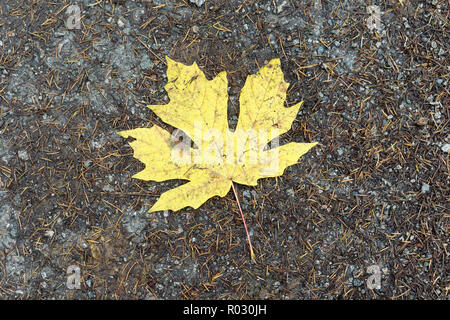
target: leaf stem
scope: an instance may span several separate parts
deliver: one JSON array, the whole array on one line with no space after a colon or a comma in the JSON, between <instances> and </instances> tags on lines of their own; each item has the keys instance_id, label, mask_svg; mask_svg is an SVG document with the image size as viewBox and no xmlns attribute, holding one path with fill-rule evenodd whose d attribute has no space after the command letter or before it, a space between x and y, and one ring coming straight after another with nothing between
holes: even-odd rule
<instances>
[{"instance_id":1,"label":"leaf stem","mask_svg":"<svg viewBox=\"0 0 450 320\"><path fill-rule=\"evenodd\" d=\"M240 204L238 196L235 188L233 182L232 183L232 187L239 209L246 233L249 244L249 246L251 257L252 260L255 261L255 257L252 246L246 223Z\"/></svg>"}]
</instances>

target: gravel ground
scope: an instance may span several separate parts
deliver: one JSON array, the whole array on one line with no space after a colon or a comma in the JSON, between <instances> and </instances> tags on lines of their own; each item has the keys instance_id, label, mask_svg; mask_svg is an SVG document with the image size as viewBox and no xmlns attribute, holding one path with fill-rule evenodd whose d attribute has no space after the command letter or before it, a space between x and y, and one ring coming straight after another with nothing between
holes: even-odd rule
<instances>
[{"instance_id":1,"label":"gravel ground","mask_svg":"<svg viewBox=\"0 0 450 320\"><path fill-rule=\"evenodd\" d=\"M449 127L449 1L268 0L96 1L1 0L0 25L0 299L426 299L449 299L449 244L448 177L450 140ZM214 197L195 211L190 208L176 212L146 213L161 193L181 183L177 181L154 183L131 179L144 165L132 157L128 142L115 133L120 130L164 124L144 105L167 103L165 55L187 64L196 61L210 79L222 71L228 71L230 126L235 126L239 110L238 96L247 75L252 74L272 58L280 57L287 82L291 82L287 104L305 100L301 111L283 141L320 142L298 164L287 169L282 177L260 180L257 187L237 186L256 254L256 263L250 262L243 224L232 191L224 198ZM80 272L80 288L70 289L67 285L68 267L77 266ZM69 5L75 5L81 16L79 28ZM377 275L380 287L369 286ZM370 268L378 265L379 273Z\"/></svg>"}]
</instances>

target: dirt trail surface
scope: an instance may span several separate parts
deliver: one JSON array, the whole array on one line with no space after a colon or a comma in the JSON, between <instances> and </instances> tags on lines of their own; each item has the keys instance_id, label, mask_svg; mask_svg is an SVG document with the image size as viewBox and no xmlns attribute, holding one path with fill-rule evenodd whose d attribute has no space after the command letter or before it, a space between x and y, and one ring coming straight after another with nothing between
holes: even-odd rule
<instances>
[{"instance_id":1,"label":"dirt trail surface","mask_svg":"<svg viewBox=\"0 0 450 320\"><path fill-rule=\"evenodd\" d=\"M449 284L449 110L449 1L373 1L340 1L248 0L188 1L29 1L1 0L0 15L0 299L448 299ZM257 187L237 186L255 252L256 264L250 261L244 228L233 193L210 199L196 211L189 208L176 212L146 213L162 192L181 184L181 180L155 183L130 178L144 167L133 156L127 140L117 135L117 131L157 124L172 131L144 105L167 103L165 55L186 64L196 62L210 79L222 71L228 71L230 127L235 126L239 113L239 93L247 77L273 58L280 58L289 88L287 106L305 100L292 128L281 141L320 142L296 164L286 170L282 177L260 180ZM67 269L79 269L80 287L69 288Z\"/></svg>"}]
</instances>

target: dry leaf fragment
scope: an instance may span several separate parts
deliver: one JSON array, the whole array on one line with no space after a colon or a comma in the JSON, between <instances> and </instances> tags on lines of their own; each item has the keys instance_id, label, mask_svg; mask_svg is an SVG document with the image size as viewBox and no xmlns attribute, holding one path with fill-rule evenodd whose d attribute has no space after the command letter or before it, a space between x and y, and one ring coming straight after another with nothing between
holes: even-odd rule
<instances>
[{"instance_id":1,"label":"dry leaf fragment","mask_svg":"<svg viewBox=\"0 0 450 320\"><path fill-rule=\"evenodd\" d=\"M424 117L420 117L416 122L416 125L421 126L427 125L428 121L428 119Z\"/></svg>"},{"instance_id":2,"label":"dry leaf fragment","mask_svg":"<svg viewBox=\"0 0 450 320\"><path fill-rule=\"evenodd\" d=\"M185 184L164 193L148 212L171 210L176 211L188 206L196 208L215 195L224 197L231 188L232 181L247 185L256 185L259 178L281 176L287 166L295 164L301 156L310 150L317 143L297 143L293 142L277 147L278 137L289 130L297 114L302 102L288 108L284 106L288 84L284 79L279 59L273 59L256 74L248 76L240 96L240 115L236 129L233 133L228 127L227 116L228 86L226 72L221 72L213 80L208 80L196 64L187 66L167 58L167 72L168 82L165 87L171 102L165 105L148 105L148 107L165 122L184 132L183 143L179 143L168 131L155 125L150 128L140 128L118 132L123 138L132 137L137 139L130 144L134 151L134 156L146 165L144 170L134 175L134 178L159 182L172 179L189 180ZM267 149L269 141L271 148Z\"/></svg>"}]
</instances>

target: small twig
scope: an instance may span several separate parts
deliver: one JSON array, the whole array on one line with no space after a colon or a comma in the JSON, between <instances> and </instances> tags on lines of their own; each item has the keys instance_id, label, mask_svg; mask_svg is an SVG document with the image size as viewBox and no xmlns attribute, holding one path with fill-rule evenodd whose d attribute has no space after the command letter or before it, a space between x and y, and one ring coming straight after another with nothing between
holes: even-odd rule
<instances>
[{"instance_id":1,"label":"small twig","mask_svg":"<svg viewBox=\"0 0 450 320\"><path fill-rule=\"evenodd\" d=\"M255 257L252 246L246 223L240 204L236 190L232 181L232 188L240 211L244 226L246 232L250 250L251 258L254 262L255 261Z\"/></svg>"}]
</instances>

